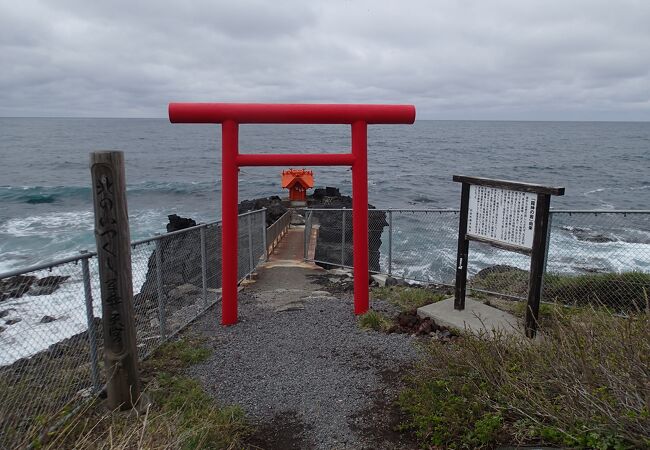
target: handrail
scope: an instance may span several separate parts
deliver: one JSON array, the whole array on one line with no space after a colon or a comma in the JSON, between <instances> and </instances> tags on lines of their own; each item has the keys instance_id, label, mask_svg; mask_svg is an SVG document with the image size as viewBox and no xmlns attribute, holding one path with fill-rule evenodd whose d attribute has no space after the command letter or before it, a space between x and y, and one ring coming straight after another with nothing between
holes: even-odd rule
<instances>
[{"instance_id":1,"label":"handrail","mask_svg":"<svg viewBox=\"0 0 650 450\"><path fill-rule=\"evenodd\" d=\"M268 227L266 231L267 235L266 246L266 256L270 255L279 243L284 236L291 223L291 212L292 211L288 210L272 224ZM283 227L278 231L275 229L279 227Z\"/></svg>"},{"instance_id":2,"label":"handrail","mask_svg":"<svg viewBox=\"0 0 650 450\"><path fill-rule=\"evenodd\" d=\"M650 210L563 210L551 209L550 212L553 213L583 214L609 214L613 213L616 214L650 214Z\"/></svg>"},{"instance_id":3,"label":"handrail","mask_svg":"<svg viewBox=\"0 0 650 450\"><path fill-rule=\"evenodd\" d=\"M602 209L596 210L574 209L576 210L566 209L555 209L551 208L549 212L554 213L597 214L650 214L650 209L642 209L632 210L628 209L614 210L604 210ZM368 211L417 212L458 213L461 210L450 208L447 209L443 208L375 208ZM351 211L351 208L302 208L306 211Z\"/></svg>"}]
</instances>

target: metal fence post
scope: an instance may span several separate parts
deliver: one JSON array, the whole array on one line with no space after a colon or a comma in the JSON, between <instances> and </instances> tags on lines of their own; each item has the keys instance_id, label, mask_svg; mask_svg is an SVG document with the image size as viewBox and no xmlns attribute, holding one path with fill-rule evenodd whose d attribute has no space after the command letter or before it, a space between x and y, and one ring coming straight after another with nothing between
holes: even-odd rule
<instances>
[{"instance_id":1,"label":"metal fence post","mask_svg":"<svg viewBox=\"0 0 650 450\"><path fill-rule=\"evenodd\" d=\"M162 277L162 245L160 237L155 241L156 249L156 278L158 302L159 317L161 337L162 342L166 340L166 328L165 305ZM160 233L156 233L157 236L160 236Z\"/></svg>"},{"instance_id":2,"label":"metal fence post","mask_svg":"<svg viewBox=\"0 0 650 450\"><path fill-rule=\"evenodd\" d=\"M205 233L206 227L204 226L200 228L201 261L202 283L202 292L204 301L204 305L207 307L209 302L207 296L207 278L206 243L206 238Z\"/></svg>"},{"instance_id":3,"label":"metal fence post","mask_svg":"<svg viewBox=\"0 0 650 450\"><path fill-rule=\"evenodd\" d=\"M267 230L266 223L267 213L267 209L263 207L262 214L262 235L263 243L264 255L265 261L268 261L269 257L267 238Z\"/></svg>"},{"instance_id":4,"label":"metal fence post","mask_svg":"<svg viewBox=\"0 0 650 450\"><path fill-rule=\"evenodd\" d=\"M87 320L89 342L90 350L91 372L93 387L93 392L97 392L101 389L99 375L99 370L97 348L97 340L95 326L93 304L92 292L89 267L88 258L83 258L81 262L85 299L86 316ZM86 249L79 252L83 255L89 253Z\"/></svg>"},{"instance_id":5,"label":"metal fence post","mask_svg":"<svg viewBox=\"0 0 650 450\"><path fill-rule=\"evenodd\" d=\"M392 276L392 242L393 226L392 221L393 215L391 210L388 211L389 218L388 241L388 274Z\"/></svg>"},{"instance_id":6,"label":"metal fence post","mask_svg":"<svg viewBox=\"0 0 650 450\"><path fill-rule=\"evenodd\" d=\"M249 279L251 279L253 270L253 259L252 236L252 222L251 215L253 214L248 214L247 217L248 240L249 254Z\"/></svg>"},{"instance_id":7,"label":"metal fence post","mask_svg":"<svg viewBox=\"0 0 650 450\"><path fill-rule=\"evenodd\" d=\"M345 247L346 227L346 223L345 208L343 208L342 211L342 224L341 245L341 266L345 266Z\"/></svg>"}]
</instances>

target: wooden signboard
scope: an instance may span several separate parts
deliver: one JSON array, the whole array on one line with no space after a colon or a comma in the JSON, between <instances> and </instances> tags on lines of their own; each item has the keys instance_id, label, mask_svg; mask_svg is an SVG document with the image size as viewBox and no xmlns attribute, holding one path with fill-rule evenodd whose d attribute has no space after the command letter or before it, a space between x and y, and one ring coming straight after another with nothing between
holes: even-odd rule
<instances>
[{"instance_id":1,"label":"wooden signboard","mask_svg":"<svg viewBox=\"0 0 650 450\"><path fill-rule=\"evenodd\" d=\"M551 187L526 183L455 175L452 180L462 183L460 220L456 272L455 309L464 310L465 301L469 245L470 240L481 242L503 249L531 255L529 290L526 317L526 335L533 338L536 332L544 269L548 243L550 195L564 196L564 187Z\"/></svg>"}]
</instances>

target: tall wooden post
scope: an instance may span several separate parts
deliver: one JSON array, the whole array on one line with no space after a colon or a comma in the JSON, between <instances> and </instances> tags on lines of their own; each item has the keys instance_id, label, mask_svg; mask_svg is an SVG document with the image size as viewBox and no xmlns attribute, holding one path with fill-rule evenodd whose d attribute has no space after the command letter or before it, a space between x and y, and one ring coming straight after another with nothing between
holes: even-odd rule
<instances>
[{"instance_id":1,"label":"tall wooden post","mask_svg":"<svg viewBox=\"0 0 650 450\"><path fill-rule=\"evenodd\" d=\"M126 184L123 152L113 151L91 152L90 162L95 216L95 234L98 257L99 276L101 288L103 334L104 338L104 357L107 382L108 404L110 408L129 409L136 404L140 396L140 388L138 368L138 360L134 322L130 241L126 195Z\"/></svg>"},{"instance_id":2,"label":"tall wooden post","mask_svg":"<svg viewBox=\"0 0 650 450\"><path fill-rule=\"evenodd\" d=\"M534 339L538 325L539 308L542 292L543 280L548 243L548 235L550 200L550 195L541 193L537 197L534 234L530 265L530 273L528 297L526 312L525 327L526 336Z\"/></svg>"},{"instance_id":3,"label":"tall wooden post","mask_svg":"<svg viewBox=\"0 0 650 450\"><path fill-rule=\"evenodd\" d=\"M468 263L469 241L467 238L468 209L470 184L462 183L461 202L459 225L459 231L456 268L455 296L454 305L454 310L464 310L465 306L467 271Z\"/></svg>"}]
</instances>

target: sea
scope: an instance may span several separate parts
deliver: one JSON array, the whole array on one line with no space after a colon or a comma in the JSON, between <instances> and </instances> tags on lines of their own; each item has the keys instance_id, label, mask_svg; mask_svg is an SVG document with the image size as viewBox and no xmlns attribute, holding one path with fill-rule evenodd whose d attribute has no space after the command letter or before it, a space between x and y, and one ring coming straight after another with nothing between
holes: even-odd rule
<instances>
[{"instance_id":1,"label":"sea","mask_svg":"<svg viewBox=\"0 0 650 450\"><path fill-rule=\"evenodd\" d=\"M171 124L165 119L0 118L0 273L76 254L81 249L94 249L89 153L98 150L120 150L125 151L128 205L132 240L142 238L164 231L169 213L205 222L220 218L221 133L218 125ZM611 210L650 209L650 122L430 121L420 119L412 125L373 125L368 129L369 202L377 208L459 208L460 186L451 179L456 174L498 178L566 187L566 195L552 198L552 208ZM283 153L348 152L350 147L350 126L336 125L241 125L240 130L241 153ZM621 263L611 270L650 270L650 220L640 220L628 231L634 238L620 240ZM244 168L239 173L239 200L274 195L285 196L280 184L282 167ZM409 274L409 265L416 271L436 270L434 266L420 263L427 258L418 242L431 241L435 228L416 228L397 237L415 249L411 259L404 258L403 274ZM343 194L351 194L351 174L348 167L314 167L316 186L337 186ZM36 321L45 309L46 299L34 297L34 302L18 302L19 313ZM16 324L13 331L0 334L0 347L19 345L21 328L30 331L28 324ZM0 361L5 364L39 350L32 346ZM444 248L444 259L454 265L455 247ZM84 314L75 319L78 329L84 329ZM60 331L52 334L53 341L71 333ZM576 241L568 224L565 239ZM445 231L453 241L454 227L447 227ZM567 270L573 270L574 263L566 261ZM517 264L526 264L525 257Z\"/></svg>"},{"instance_id":2,"label":"sea","mask_svg":"<svg viewBox=\"0 0 650 450\"><path fill-rule=\"evenodd\" d=\"M134 240L164 231L169 213L206 221L220 219L220 126L171 124L165 119L0 118L0 272L73 254L81 248L92 249L94 244L89 162L89 153L96 150L121 150L125 152L131 234ZM459 208L460 186L451 179L456 173L565 186L566 196L553 198L551 207L561 209L650 209L650 123L603 122L419 121L412 125L380 125L368 127L369 202L379 208ZM242 152L268 153L299 152L348 152L350 145L350 127L341 125L241 125L240 146ZM239 199L285 194L279 185L282 167L242 168L239 178ZM344 167L315 167L315 185L339 187L344 194L351 194L351 172Z\"/></svg>"}]
</instances>

